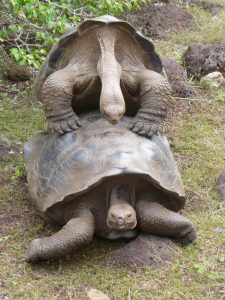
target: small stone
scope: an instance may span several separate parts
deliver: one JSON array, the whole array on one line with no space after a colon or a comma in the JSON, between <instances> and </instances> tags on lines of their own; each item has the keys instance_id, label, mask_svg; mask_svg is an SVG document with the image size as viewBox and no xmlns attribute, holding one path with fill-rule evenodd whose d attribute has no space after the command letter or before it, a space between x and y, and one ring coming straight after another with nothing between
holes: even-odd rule
<instances>
[{"instance_id":1,"label":"small stone","mask_svg":"<svg viewBox=\"0 0 225 300\"><path fill-rule=\"evenodd\" d=\"M225 200L225 171L223 171L220 175L217 181L217 187L221 200Z\"/></svg>"},{"instance_id":2,"label":"small stone","mask_svg":"<svg viewBox=\"0 0 225 300\"><path fill-rule=\"evenodd\" d=\"M208 87L215 87L215 88L219 87L223 85L225 85L225 80L221 72L216 71L211 73L210 73L203 77L202 77L200 82L203 86Z\"/></svg>"},{"instance_id":3,"label":"small stone","mask_svg":"<svg viewBox=\"0 0 225 300\"><path fill-rule=\"evenodd\" d=\"M92 300L110 300L110 299L107 295L100 291L95 289L90 289L87 293L89 299Z\"/></svg>"}]
</instances>

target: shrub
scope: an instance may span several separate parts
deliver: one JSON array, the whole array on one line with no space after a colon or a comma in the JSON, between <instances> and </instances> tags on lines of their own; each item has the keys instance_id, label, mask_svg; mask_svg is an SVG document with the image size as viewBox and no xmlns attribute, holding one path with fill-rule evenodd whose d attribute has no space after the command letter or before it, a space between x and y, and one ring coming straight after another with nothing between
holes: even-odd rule
<instances>
[{"instance_id":1,"label":"shrub","mask_svg":"<svg viewBox=\"0 0 225 300\"><path fill-rule=\"evenodd\" d=\"M0 23L0 42L4 43L6 49L12 58L21 64L27 64L37 69L39 69L53 43L57 41L58 37L67 30L85 18L108 14L119 16L123 14L125 10L139 9L139 4L147 1L145 0L129 0L125 1L121 0L102 0L98 1L90 0L79 0L81 1L65 0L52 1L44 0L2 0L0 7L2 14L2 19Z\"/></svg>"}]
</instances>

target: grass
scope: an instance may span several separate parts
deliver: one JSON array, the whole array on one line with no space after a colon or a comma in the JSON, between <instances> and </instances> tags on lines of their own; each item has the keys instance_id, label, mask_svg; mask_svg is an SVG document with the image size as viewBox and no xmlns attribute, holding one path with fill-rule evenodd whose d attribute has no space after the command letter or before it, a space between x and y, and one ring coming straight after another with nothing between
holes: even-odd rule
<instances>
[{"instance_id":1,"label":"grass","mask_svg":"<svg viewBox=\"0 0 225 300\"><path fill-rule=\"evenodd\" d=\"M45 128L43 113L38 103L30 104L28 100L31 92L28 88L26 99L5 94L0 94L0 110L1 116L0 131L1 135L0 140L4 141L9 149L18 149L16 155L4 157L0 162L1 175L0 180L0 201L1 205L0 224L0 299L87 299L86 291L92 288L99 289L115 300L128 299L129 292L132 299L175 299L179 300L188 299L225 299L225 290L224 285L225 275L224 271L225 255L225 232L224 223L225 211L224 202L220 202L216 189L216 181L225 164L224 149L224 126L225 94L223 89L206 90L198 99L184 100L174 100L172 105L179 108L173 121L168 136L173 145L172 150L179 167L187 193L187 204L182 212L196 224L198 239L196 244L184 248L180 248L174 261L160 269L123 267L119 268L103 266L102 260L110 250L118 247L118 245L97 239L90 245L72 256L53 263L43 263L33 266L25 263L26 248L29 242L38 236L44 236L56 230L52 225L47 223L39 216L30 201L26 183L23 179L24 172L22 160L22 151L23 143L29 138ZM200 9L190 8L201 26L201 31L198 27L188 32L170 36L170 40L157 42L157 48L164 54L169 53L176 58L181 56L183 50L190 42L201 41L210 42L224 40L219 31L216 22L207 27L212 16ZM218 18L219 25L224 21L222 13ZM215 36L213 41L213 31Z\"/></svg>"},{"instance_id":2,"label":"grass","mask_svg":"<svg viewBox=\"0 0 225 300\"><path fill-rule=\"evenodd\" d=\"M205 44L216 43L220 43L225 42L225 34L224 36L225 28L225 21L224 23L225 15L225 1L221 0L219 4L224 5L224 10L221 11L220 14L214 16L213 17L211 13L196 6L187 8L187 11L193 15L194 19L193 25L189 28L181 33L171 33L161 41L160 39L155 42L156 48L160 55L165 56L171 56L182 62L182 54L187 48L191 43L201 43ZM211 1L210 2L218 3L219 2Z\"/></svg>"}]
</instances>

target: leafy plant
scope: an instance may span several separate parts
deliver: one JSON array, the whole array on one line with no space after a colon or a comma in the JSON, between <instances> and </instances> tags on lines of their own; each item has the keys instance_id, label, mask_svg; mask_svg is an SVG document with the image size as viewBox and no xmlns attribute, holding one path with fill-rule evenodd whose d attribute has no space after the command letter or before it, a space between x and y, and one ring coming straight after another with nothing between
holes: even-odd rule
<instances>
[{"instance_id":1,"label":"leafy plant","mask_svg":"<svg viewBox=\"0 0 225 300\"><path fill-rule=\"evenodd\" d=\"M22 157L20 157L19 161L11 178L12 183L16 184L19 179L22 178L25 173L25 165Z\"/></svg>"},{"instance_id":2,"label":"leafy plant","mask_svg":"<svg viewBox=\"0 0 225 300\"><path fill-rule=\"evenodd\" d=\"M78 0L80 1L66 0L51 1L45 0L1 0L0 9L2 12L3 20L0 24L0 42L4 43L11 57L21 64L27 64L32 67L39 69L53 43L57 41L58 37L73 26L84 19L105 14L109 14L121 16L125 10L139 9L139 3L145 3L147 0L102 0L98 1L90 0Z\"/></svg>"}]
</instances>

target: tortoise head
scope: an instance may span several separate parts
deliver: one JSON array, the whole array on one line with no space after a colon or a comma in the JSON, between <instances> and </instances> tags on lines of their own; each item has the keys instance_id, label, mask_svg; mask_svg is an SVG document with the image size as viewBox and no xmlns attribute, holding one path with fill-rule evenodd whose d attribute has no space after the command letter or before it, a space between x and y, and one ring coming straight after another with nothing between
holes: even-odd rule
<instances>
[{"instance_id":1,"label":"tortoise head","mask_svg":"<svg viewBox=\"0 0 225 300\"><path fill-rule=\"evenodd\" d=\"M119 231L123 231L130 230L135 228L137 224L136 213L133 207L127 203L119 203L121 204L116 204L111 206L108 212L107 219L107 226L113 230Z\"/></svg>"},{"instance_id":2,"label":"tortoise head","mask_svg":"<svg viewBox=\"0 0 225 300\"><path fill-rule=\"evenodd\" d=\"M108 104L110 103L105 103L104 99L101 98L100 109L101 112L111 124L115 125L116 124L120 121L123 116L125 112L125 103L122 97L122 100L121 97L119 97L115 100L120 103L116 103ZM117 97L115 95L115 94L113 96ZM107 97L106 95L103 96Z\"/></svg>"}]
</instances>

